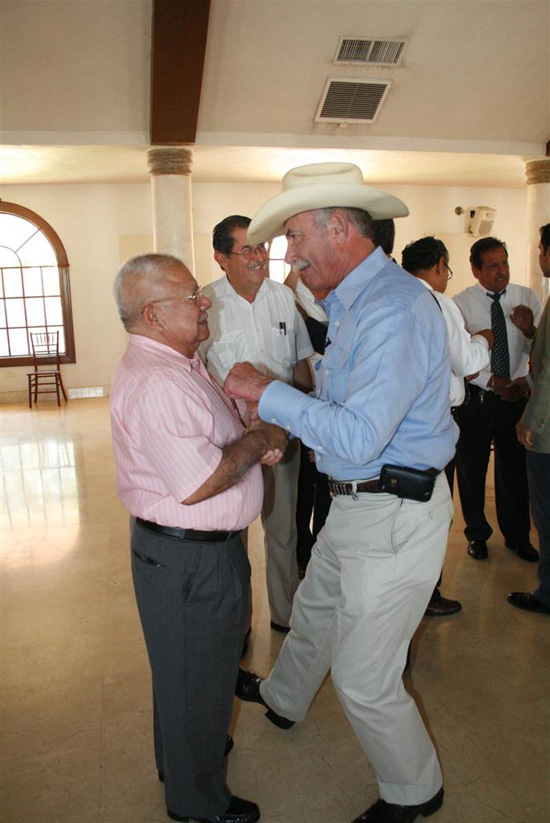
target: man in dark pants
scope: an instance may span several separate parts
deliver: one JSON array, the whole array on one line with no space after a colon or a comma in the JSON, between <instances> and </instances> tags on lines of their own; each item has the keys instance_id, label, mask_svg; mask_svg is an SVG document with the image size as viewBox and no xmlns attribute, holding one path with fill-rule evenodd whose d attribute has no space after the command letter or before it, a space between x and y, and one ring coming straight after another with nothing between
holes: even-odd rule
<instances>
[{"instance_id":1,"label":"man in dark pants","mask_svg":"<svg viewBox=\"0 0 550 823\"><path fill-rule=\"evenodd\" d=\"M208 374L195 351L208 334L207 309L211 305L182 261L168 255L150 254L131 259L120 269L115 284L115 297L122 322L130 334L128 347L116 371L111 391L111 415L118 495L134 519L131 541L134 587L152 671L154 702L155 757L159 775L164 781L168 817L178 820L194 819L216 823L254 823L261 816L256 804L231 795L224 778L224 752L245 628L251 570L239 534L259 513L263 494L261 468L257 463L280 460L287 441L282 429L256 421L246 431L234 406Z\"/></svg>"},{"instance_id":2,"label":"man in dark pants","mask_svg":"<svg viewBox=\"0 0 550 823\"><path fill-rule=\"evenodd\" d=\"M529 351L540 315L540 301L531 289L511 283L506 244L493 237L486 237L473 244L470 255L471 270L478 282L455 297L470 335L490 326L494 335L490 369L484 369L470 382L465 403L455 411L455 419L461 429L457 448L457 477L469 554L475 560L485 560L488 556L487 541L493 532L484 514L486 476L492 443L494 444L496 505L497 519L507 547L524 560L534 562L538 561L538 553L529 541L530 518L524 448L517 440L515 428L523 413L527 400L525 384L516 379L527 376Z\"/></svg>"},{"instance_id":3,"label":"man in dark pants","mask_svg":"<svg viewBox=\"0 0 550 823\"><path fill-rule=\"evenodd\" d=\"M528 480L533 520L539 534L540 560L538 569L539 585L534 592L511 592L508 597L510 604L527 611L550 615L550 298L546 303L533 345L531 360L532 395L517 428L518 439L526 448ZM540 229L539 262L544 278L550 278L550 222Z\"/></svg>"}]
</instances>

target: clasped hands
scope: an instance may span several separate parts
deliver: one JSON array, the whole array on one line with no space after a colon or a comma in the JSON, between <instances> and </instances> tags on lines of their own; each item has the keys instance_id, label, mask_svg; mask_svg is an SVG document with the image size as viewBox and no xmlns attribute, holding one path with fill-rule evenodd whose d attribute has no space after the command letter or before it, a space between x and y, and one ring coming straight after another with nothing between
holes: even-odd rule
<instances>
[{"instance_id":1,"label":"clasped hands","mask_svg":"<svg viewBox=\"0 0 550 823\"><path fill-rule=\"evenodd\" d=\"M229 373L224 384L224 391L230 398L246 400L245 423L248 431L260 431L266 437L268 448L260 460L261 464L269 466L274 465L281 460L288 444L288 433L277 425L266 423L259 418L258 411L258 403L262 393L271 380L259 371L249 362L236 363Z\"/></svg>"},{"instance_id":2,"label":"clasped hands","mask_svg":"<svg viewBox=\"0 0 550 823\"><path fill-rule=\"evenodd\" d=\"M529 385L526 377L519 377L511 381L507 378L501 377L497 375L493 375L491 384L490 385L494 393L498 395L504 400L508 402L515 402L528 393L529 389Z\"/></svg>"}]
</instances>

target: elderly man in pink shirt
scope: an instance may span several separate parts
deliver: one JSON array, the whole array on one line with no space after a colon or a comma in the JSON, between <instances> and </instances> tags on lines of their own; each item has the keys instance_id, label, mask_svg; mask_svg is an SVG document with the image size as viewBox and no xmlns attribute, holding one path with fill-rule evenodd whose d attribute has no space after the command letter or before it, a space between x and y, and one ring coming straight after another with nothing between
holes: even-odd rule
<instances>
[{"instance_id":1,"label":"elderly man in pink shirt","mask_svg":"<svg viewBox=\"0 0 550 823\"><path fill-rule=\"evenodd\" d=\"M168 255L148 254L127 261L117 275L114 292L121 319L130 336L111 388L111 415L118 495L133 517L131 540L132 569L137 602L152 671L154 707L155 757L160 779L164 781L168 817L178 821L192 819L220 823L254 823L260 816L257 804L231 795L225 781L223 759L245 629L250 578L249 563L238 533L260 513L263 492L260 462L275 463L283 454L287 436L281 429L254 418L246 429L234 404L212 380L196 354L199 344L208 337L207 309L211 305L182 261Z\"/></svg>"}]
</instances>

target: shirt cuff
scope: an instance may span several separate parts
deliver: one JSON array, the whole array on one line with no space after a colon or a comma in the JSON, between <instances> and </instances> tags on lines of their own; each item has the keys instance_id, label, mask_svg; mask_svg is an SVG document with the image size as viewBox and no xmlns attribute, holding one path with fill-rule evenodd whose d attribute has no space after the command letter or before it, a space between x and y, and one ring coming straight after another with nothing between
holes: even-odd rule
<instances>
[{"instance_id":1,"label":"shirt cuff","mask_svg":"<svg viewBox=\"0 0 550 823\"><path fill-rule=\"evenodd\" d=\"M297 425L300 414L306 406L315 403L308 395L280 381L275 380L270 383L262 394L258 407L259 415L264 422L275 424L288 431L298 436Z\"/></svg>"},{"instance_id":2,"label":"shirt cuff","mask_svg":"<svg viewBox=\"0 0 550 823\"><path fill-rule=\"evenodd\" d=\"M472 335L472 340L481 341L485 344L485 348L488 352L489 350L489 344L486 338L482 335L481 335L476 334Z\"/></svg>"}]
</instances>

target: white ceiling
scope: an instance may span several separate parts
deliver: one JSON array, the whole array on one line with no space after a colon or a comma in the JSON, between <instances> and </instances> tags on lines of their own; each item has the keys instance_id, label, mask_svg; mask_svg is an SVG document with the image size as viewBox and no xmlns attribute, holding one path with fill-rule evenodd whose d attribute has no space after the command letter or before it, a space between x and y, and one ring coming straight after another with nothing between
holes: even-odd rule
<instances>
[{"instance_id":1,"label":"white ceiling","mask_svg":"<svg viewBox=\"0 0 550 823\"><path fill-rule=\"evenodd\" d=\"M550 133L550 0L225 0L212 0L193 174L197 181L277 181L294 164L342 158L359 163L368 182L524 187L524 160L543 156ZM4 183L131 182L149 180L147 167L151 12L151 0L2 0L2 145L0 149L1 176ZM376 122L371 125L316 124L313 120L327 77L390 78L394 83ZM401 67L392 68L335 67L332 60L341 35L404 38L408 43Z\"/></svg>"}]
</instances>

